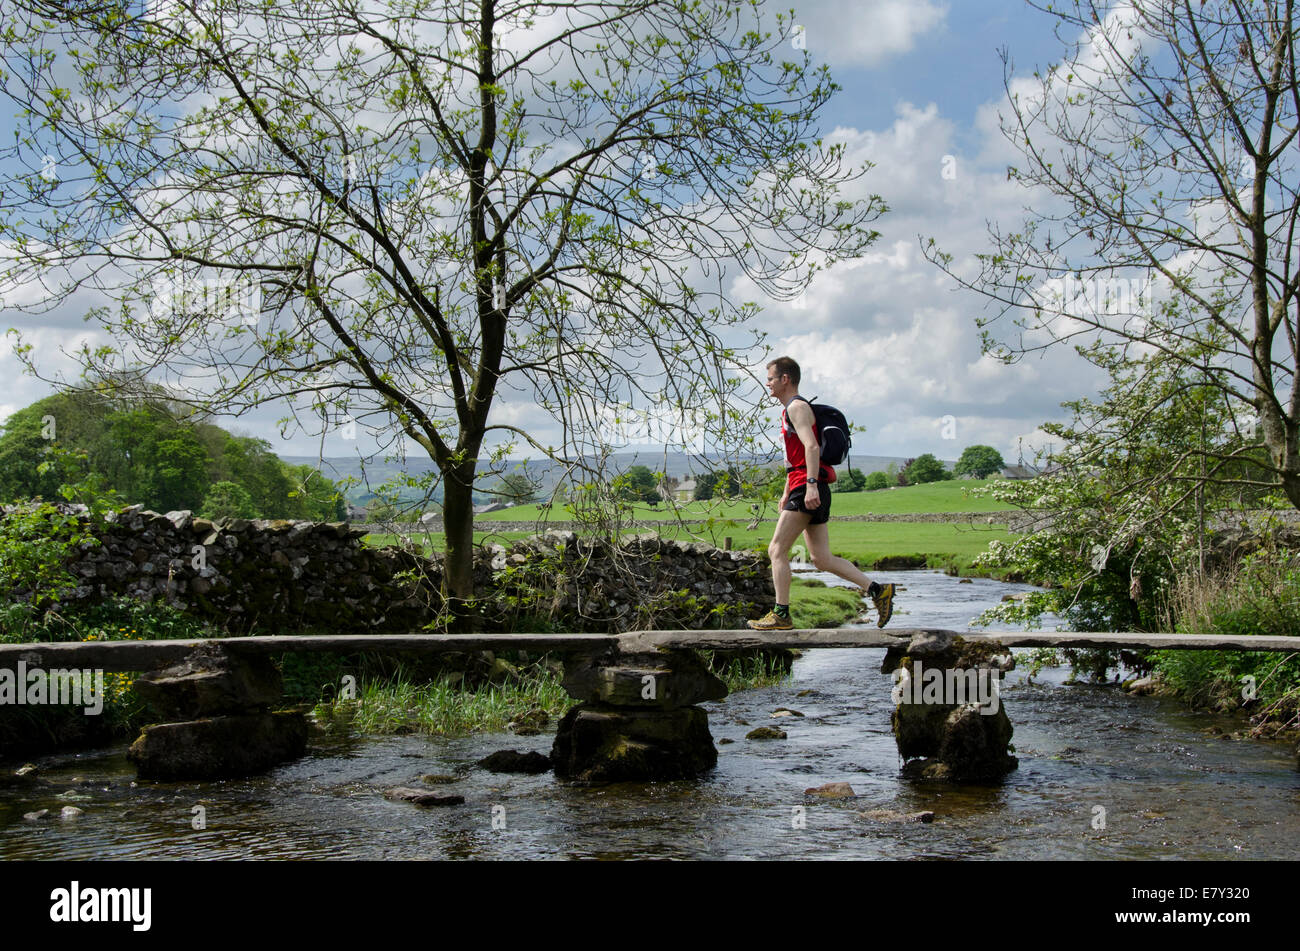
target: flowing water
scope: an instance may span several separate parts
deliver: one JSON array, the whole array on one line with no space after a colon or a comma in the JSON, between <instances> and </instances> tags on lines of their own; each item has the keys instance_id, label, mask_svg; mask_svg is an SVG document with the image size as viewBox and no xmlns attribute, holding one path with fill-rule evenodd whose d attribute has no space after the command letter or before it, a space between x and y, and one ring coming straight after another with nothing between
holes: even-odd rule
<instances>
[{"instance_id":1,"label":"flowing water","mask_svg":"<svg viewBox=\"0 0 1300 951\"><path fill-rule=\"evenodd\" d=\"M314 740L306 758L241 782L137 784L122 747L37 760L48 785L26 790L0 788L0 858L394 858L1048 858L1292 859L1300 833L1300 778L1289 745L1223 738L1243 725L1240 719L1184 710L1171 700L1126 695L1113 686L1065 685L1066 670L1046 670L1029 684L1023 669L1009 673L1002 692L1020 765L999 787L951 786L905 782L889 725L891 680L878 672L884 650L810 650L796 661L791 681L705 705L719 754L717 769L694 781L578 787L540 776L491 774L472 765L497 749L549 751L553 735L515 736L340 738ZM980 579L966 585L933 570L890 574L902 586L891 625L965 629L972 617L1007 593L1030 588ZM383 790L398 785L419 786L427 773L457 775L456 783L431 788L464 796L464 805L426 808L383 799ZM805 788L848 781L857 796L826 801L804 796ZM777 724L789 734L786 740L746 740L746 733L761 724ZM61 806L72 804L85 811L74 820L57 819ZM935 813L931 823L902 821L921 810ZM32 822L22 816L44 807L55 817ZM778 707L792 708L805 715L770 718Z\"/></svg>"}]
</instances>

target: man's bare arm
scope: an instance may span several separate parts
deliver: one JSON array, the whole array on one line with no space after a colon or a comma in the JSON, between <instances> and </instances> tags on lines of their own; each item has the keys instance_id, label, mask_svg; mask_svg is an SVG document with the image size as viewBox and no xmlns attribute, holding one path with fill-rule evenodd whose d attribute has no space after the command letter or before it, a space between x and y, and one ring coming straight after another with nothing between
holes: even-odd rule
<instances>
[{"instance_id":1,"label":"man's bare arm","mask_svg":"<svg viewBox=\"0 0 1300 951\"><path fill-rule=\"evenodd\" d=\"M804 446L808 477L816 479L820 468L820 447L813 431L815 416L810 404L802 400L791 402L787 408L787 416Z\"/></svg>"}]
</instances>

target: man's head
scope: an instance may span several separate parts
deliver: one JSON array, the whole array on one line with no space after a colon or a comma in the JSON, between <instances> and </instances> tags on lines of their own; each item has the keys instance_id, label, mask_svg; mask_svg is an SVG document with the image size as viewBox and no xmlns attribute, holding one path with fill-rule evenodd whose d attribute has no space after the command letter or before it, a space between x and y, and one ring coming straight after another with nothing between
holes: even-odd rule
<instances>
[{"instance_id":1,"label":"man's head","mask_svg":"<svg viewBox=\"0 0 1300 951\"><path fill-rule=\"evenodd\" d=\"M800 378L800 368L796 361L786 356L782 356L775 359L767 364L767 386L771 395L782 402L787 402L790 396L797 395Z\"/></svg>"}]
</instances>

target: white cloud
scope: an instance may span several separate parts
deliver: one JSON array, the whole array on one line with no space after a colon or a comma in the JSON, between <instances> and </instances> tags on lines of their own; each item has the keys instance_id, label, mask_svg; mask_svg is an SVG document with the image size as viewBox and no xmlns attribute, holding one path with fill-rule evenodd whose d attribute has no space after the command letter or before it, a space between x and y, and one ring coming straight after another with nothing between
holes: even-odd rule
<instances>
[{"instance_id":1,"label":"white cloud","mask_svg":"<svg viewBox=\"0 0 1300 951\"><path fill-rule=\"evenodd\" d=\"M806 0L795 8L794 24L804 27L804 41L813 60L841 66L866 67L879 66L893 57L910 51L924 34L942 25L947 15L947 5L925 0L863 0L850 4L834 0Z\"/></svg>"}]
</instances>

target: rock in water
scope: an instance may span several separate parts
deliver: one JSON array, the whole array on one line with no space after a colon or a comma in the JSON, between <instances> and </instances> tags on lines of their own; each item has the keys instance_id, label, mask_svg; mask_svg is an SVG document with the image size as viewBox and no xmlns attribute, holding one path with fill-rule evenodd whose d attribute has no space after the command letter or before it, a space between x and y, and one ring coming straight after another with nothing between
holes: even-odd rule
<instances>
[{"instance_id":1,"label":"rock in water","mask_svg":"<svg viewBox=\"0 0 1300 951\"><path fill-rule=\"evenodd\" d=\"M0 786L26 786L35 785L39 778L39 770L34 765L28 764L9 774L0 774Z\"/></svg>"},{"instance_id":2,"label":"rock in water","mask_svg":"<svg viewBox=\"0 0 1300 951\"><path fill-rule=\"evenodd\" d=\"M1128 692L1134 695L1141 696L1149 695L1155 693L1155 681L1153 677L1148 676L1142 678L1136 679L1126 682L1124 689Z\"/></svg>"},{"instance_id":3,"label":"rock in water","mask_svg":"<svg viewBox=\"0 0 1300 951\"><path fill-rule=\"evenodd\" d=\"M501 773L514 773L537 774L549 771L552 767L551 758L536 752L523 753L511 750L501 750L479 761L478 765L492 772Z\"/></svg>"},{"instance_id":4,"label":"rock in water","mask_svg":"<svg viewBox=\"0 0 1300 951\"><path fill-rule=\"evenodd\" d=\"M856 793L850 784L843 782L833 782L817 787L805 789L803 794L827 798L840 798L855 797Z\"/></svg>"},{"instance_id":5,"label":"rock in water","mask_svg":"<svg viewBox=\"0 0 1300 951\"><path fill-rule=\"evenodd\" d=\"M717 757L704 710L690 705L667 710L636 710L584 704L571 709L560 722L552 752L557 778L581 782L657 781L690 778L716 766Z\"/></svg>"},{"instance_id":6,"label":"rock in water","mask_svg":"<svg viewBox=\"0 0 1300 951\"><path fill-rule=\"evenodd\" d=\"M746 735L746 739L762 740L767 739L786 739L788 734L784 731L771 726L761 726L751 731Z\"/></svg>"},{"instance_id":7,"label":"rock in water","mask_svg":"<svg viewBox=\"0 0 1300 951\"><path fill-rule=\"evenodd\" d=\"M446 806L463 804L465 800L463 796L456 795L444 796L433 792L407 787L394 787L384 792L384 798L395 801L405 801L424 806Z\"/></svg>"},{"instance_id":8,"label":"rock in water","mask_svg":"<svg viewBox=\"0 0 1300 951\"><path fill-rule=\"evenodd\" d=\"M156 724L145 727L127 752L127 759L135 764L141 779L172 781L238 778L264 771L280 763L300 757L306 749L307 722L301 713L278 712L240 716L220 716L185 722Z\"/></svg>"}]
</instances>

